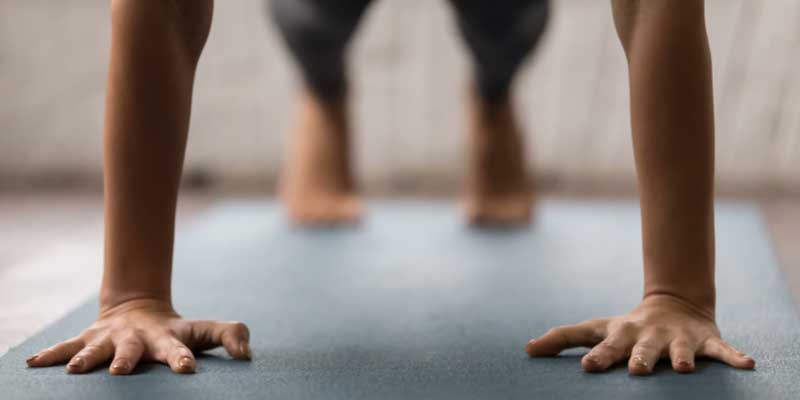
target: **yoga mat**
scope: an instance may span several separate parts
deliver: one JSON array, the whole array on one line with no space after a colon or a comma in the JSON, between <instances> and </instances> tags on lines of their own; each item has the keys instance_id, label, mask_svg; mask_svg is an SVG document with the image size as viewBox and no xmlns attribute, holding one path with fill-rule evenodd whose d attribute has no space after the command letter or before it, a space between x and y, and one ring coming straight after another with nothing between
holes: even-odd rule
<instances>
[{"instance_id":1,"label":"yoga mat","mask_svg":"<svg viewBox=\"0 0 800 400\"><path fill-rule=\"evenodd\" d=\"M222 203L177 237L173 294L177 308L186 318L244 320L252 330L253 362L230 361L220 349L199 357L196 375L174 375L163 365L140 366L134 376L112 378L104 368L85 376L67 375L63 366L44 369L26 369L24 359L39 349L79 333L94 319L97 301L89 302L0 358L0 398L158 399L285 398L385 399L400 398L470 399L475 398L660 399L797 399L800 392L800 324L777 265L757 207L741 203L726 203L717 207L717 244L718 320L724 338L753 356L759 365L755 371L734 370L716 362L700 361L694 374L678 375L663 361L651 377L629 377L624 365L602 374L583 373L578 362L585 349L576 349L556 358L529 359L523 351L526 341L553 326L626 312L637 304L641 294L640 219L636 202L543 201L533 228L507 231L477 231L465 227L456 207L449 203L413 201L377 201L370 203L366 223L355 229L311 231L289 228L276 204L252 200Z\"/></svg>"}]
</instances>

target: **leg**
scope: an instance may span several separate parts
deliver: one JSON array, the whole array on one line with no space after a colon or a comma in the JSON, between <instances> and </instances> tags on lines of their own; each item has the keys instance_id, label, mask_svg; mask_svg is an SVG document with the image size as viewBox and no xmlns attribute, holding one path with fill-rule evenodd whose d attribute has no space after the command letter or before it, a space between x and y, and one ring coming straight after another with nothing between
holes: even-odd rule
<instances>
[{"instance_id":1,"label":"leg","mask_svg":"<svg viewBox=\"0 0 800 400\"><path fill-rule=\"evenodd\" d=\"M347 101L346 50L359 21L370 0L349 0L333 2L322 0L271 0L271 13L301 71L305 87L298 100L295 125L280 190L291 219L298 224L323 225L354 222L358 217L360 212L350 158L350 136Z\"/></svg>"},{"instance_id":2,"label":"leg","mask_svg":"<svg viewBox=\"0 0 800 400\"><path fill-rule=\"evenodd\" d=\"M535 47L544 30L549 14L548 0L505 0L491 3L479 0L450 0L459 15L459 26L472 57L474 68L474 83L471 90L470 113L470 150L466 205L468 221L480 225L514 225L527 223L530 218L533 199L532 183L526 170L522 136L511 103L511 87L517 72L527 56Z\"/></svg>"}]
</instances>

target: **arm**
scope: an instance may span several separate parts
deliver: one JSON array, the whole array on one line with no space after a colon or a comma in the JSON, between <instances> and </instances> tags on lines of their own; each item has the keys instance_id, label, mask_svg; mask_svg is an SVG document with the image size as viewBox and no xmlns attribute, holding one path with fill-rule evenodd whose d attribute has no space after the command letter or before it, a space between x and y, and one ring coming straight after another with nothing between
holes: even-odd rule
<instances>
[{"instance_id":1,"label":"arm","mask_svg":"<svg viewBox=\"0 0 800 400\"><path fill-rule=\"evenodd\" d=\"M67 370L72 373L87 372L113 358L110 373L129 374L141 358L166 363L176 372L194 372L195 362L192 350L202 350L222 345L236 358L249 358L248 333L244 324L184 320L173 310L170 291L175 209L189 122L193 80L196 66L210 27L213 2L209 0L184 5L182 1L140 0L113 0L112 5L112 44L106 104L105 149L105 259L98 320L91 327L76 337L44 350L27 360L30 367L41 367L68 362Z\"/></svg>"},{"instance_id":2,"label":"arm","mask_svg":"<svg viewBox=\"0 0 800 400\"><path fill-rule=\"evenodd\" d=\"M629 314L619 317L587 321L577 325L557 328L529 343L526 349L531 356L552 356L569 347L585 346L594 348L581 360L586 371L602 371L629 356L628 368L632 374L649 374L662 354L670 356L674 370L681 372L693 372L695 355L711 356L737 368L754 368L754 361L723 341L715 323L713 183L714 136L711 67L702 0L671 1L667 0L612 0L616 27L628 61L631 102L631 117L636 165L641 197L644 268L644 296L641 304Z\"/></svg>"}]
</instances>

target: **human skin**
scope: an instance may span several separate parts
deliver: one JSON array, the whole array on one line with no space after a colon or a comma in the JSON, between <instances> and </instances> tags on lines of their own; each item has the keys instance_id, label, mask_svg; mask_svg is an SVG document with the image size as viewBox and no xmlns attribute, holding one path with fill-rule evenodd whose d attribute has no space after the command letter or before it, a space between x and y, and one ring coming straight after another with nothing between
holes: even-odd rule
<instances>
[{"instance_id":1,"label":"human skin","mask_svg":"<svg viewBox=\"0 0 800 400\"><path fill-rule=\"evenodd\" d=\"M703 0L612 0L612 6L616 28L628 61L633 139L640 194L643 242L644 292L642 303L627 315L586 321L579 324L555 328L527 344L526 350L531 357L553 356L570 347L593 347L581 360L583 370L598 373L627 358L629 373L637 375L650 374L659 358L668 357L677 372L693 372L695 355L713 358L737 368L750 369L755 367L755 361L722 340L715 322L713 181L714 159L714 138L711 63L704 18Z\"/></svg>"},{"instance_id":2,"label":"human skin","mask_svg":"<svg viewBox=\"0 0 800 400\"><path fill-rule=\"evenodd\" d=\"M212 1L113 0L112 5L112 50L107 98L105 142L106 254L98 320L79 336L44 350L27 360L32 368L68 363L68 373L85 373L111 359L111 374L130 374L141 359L168 364L175 372L194 372L196 365L192 352L222 345L234 358L250 359L249 332L244 324L233 322L183 320L172 308L170 290L175 207L189 118L193 75L210 26ZM722 341L714 320L713 173L713 112L709 54L701 1L648 0L641 4L631 0L618 0L613 3L615 20L630 67L632 123L642 209L645 288L642 304L627 315L558 328L529 343L526 349L531 356L552 356L566 348L578 346L594 347L581 362L587 371L601 371L631 355L628 368L635 374L650 373L657 359L668 354L677 372L693 371L695 354L713 357L739 368L754 368L754 362Z\"/></svg>"},{"instance_id":3,"label":"human skin","mask_svg":"<svg viewBox=\"0 0 800 400\"><path fill-rule=\"evenodd\" d=\"M170 290L175 211L179 183L189 121L194 71L209 31L213 5L212 0L113 0L112 5L112 44L106 103L105 141L105 254L103 278L100 295L100 311L96 322L78 336L41 351L26 361L31 368L67 363L67 371L71 373L88 372L110 360L110 374L130 374L141 359L168 364L174 372L189 373L195 370L196 364L193 352L222 346L235 358L250 359L249 332L244 324L236 322L194 321L181 318L172 307Z\"/></svg>"},{"instance_id":4,"label":"human skin","mask_svg":"<svg viewBox=\"0 0 800 400\"><path fill-rule=\"evenodd\" d=\"M271 0L271 9L276 25L298 67L303 83L295 107L295 116L280 182L280 196L290 221L300 226L313 227L349 225L360 221L362 209L352 157L352 135L350 109L352 98L346 65L351 41L367 7L376 2L371 0ZM524 137L513 104L511 91L519 68L535 48L545 28L549 9L548 1L539 0L508 0L492 3L479 0L450 0L473 72L466 92L467 155L463 204L467 223L477 227L509 227L527 225L531 219L535 195L535 189L525 164Z\"/></svg>"}]
</instances>

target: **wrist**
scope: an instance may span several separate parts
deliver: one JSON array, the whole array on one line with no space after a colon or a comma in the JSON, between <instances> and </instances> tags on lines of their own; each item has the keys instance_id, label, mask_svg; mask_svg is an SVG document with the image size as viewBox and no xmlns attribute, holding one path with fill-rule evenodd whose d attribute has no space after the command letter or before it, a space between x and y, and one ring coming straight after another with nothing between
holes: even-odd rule
<instances>
[{"instance_id":1,"label":"wrist","mask_svg":"<svg viewBox=\"0 0 800 400\"><path fill-rule=\"evenodd\" d=\"M130 308L147 308L152 307L162 309L172 309L171 294L155 291L117 290L106 288L102 288L100 292L99 301L101 315L126 310Z\"/></svg>"},{"instance_id":2,"label":"wrist","mask_svg":"<svg viewBox=\"0 0 800 400\"><path fill-rule=\"evenodd\" d=\"M168 263L161 264L153 263L135 263L110 262L106 261L99 297L100 310L110 309L122 304L137 300L148 300L156 302L171 304L171 269Z\"/></svg>"},{"instance_id":3,"label":"wrist","mask_svg":"<svg viewBox=\"0 0 800 400\"><path fill-rule=\"evenodd\" d=\"M647 299L652 297L665 296L679 300L699 310L708 315L714 315L716 300L713 253L699 258L682 257L679 259L668 259L649 257L645 257L643 298Z\"/></svg>"},{"instance_id":4,"label":"wrist","mask_svg":"<svg viewBox=\"0 0 800 400\"><path fill-rule=\"evenodd\" d=\"M700 290L688 290L686 287L679 290L671 290L667 288L657 288L645 289L642 301L644 303L658 303L664 301L675 302L679 303L696 312L710 319L714 320L715 316L715 291L713 287Z\"/></svg>"}]
</instances>

